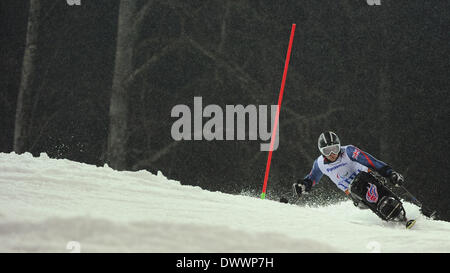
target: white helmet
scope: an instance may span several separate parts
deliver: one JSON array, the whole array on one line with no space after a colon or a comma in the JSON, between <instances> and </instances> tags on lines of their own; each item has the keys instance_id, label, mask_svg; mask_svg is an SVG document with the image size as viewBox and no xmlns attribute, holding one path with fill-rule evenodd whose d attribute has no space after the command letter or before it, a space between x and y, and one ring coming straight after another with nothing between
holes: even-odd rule
<instances>
[{"instance_id":1,"label":"white helmet","mask_svg":"<svg viewBox=\"0 0 450 273\"><path fill-rule=\"evenodd\" d=\"M341 147L339 137L334 132L328 131L324 132L319 136L318 141L318 147L322 155L327 156L328 156L332 153L337 154L339 153Z\"/></svg>"}]
</instances>

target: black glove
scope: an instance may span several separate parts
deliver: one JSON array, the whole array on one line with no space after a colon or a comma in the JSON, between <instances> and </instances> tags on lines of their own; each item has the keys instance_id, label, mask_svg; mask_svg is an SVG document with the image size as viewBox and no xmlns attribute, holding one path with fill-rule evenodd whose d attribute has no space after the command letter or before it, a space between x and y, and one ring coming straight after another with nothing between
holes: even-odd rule
<instances>
[{"instance_id":1,"label":"black glove","mask_svg":"<svg viewBox=\"0 0 450 273\"><path fill-rule=\"evenodd\" d=\"M293 184L293 190L294 196L300 197L302 193L308 193L311 189L312 185L312 181L305 179L306 180L301 180Z\"/></svg>"},{"instance_id":2,"label":"black glove","mask_svg":"<svg viewBox=\"0 0 450 273\"><path fill-rule=\"evenodd\" d=\"M393 170L389 177L390 182L396 186L399 187L403 185L404 181L404 179L402 175L394 171Z\"/></svg>"},{"instance_id":3,"label":"black glove","mask_svg":"<svg viewBox=\"0 0 450 273\"><path fill-rule=\"evenodd\" d=\"M293 187L293 195L297 197L300 197L301 196L304 191L305 193L305 186L302 184L297 182L295 183L294 183L292 187Z\"/></svg>"}]
</instances>

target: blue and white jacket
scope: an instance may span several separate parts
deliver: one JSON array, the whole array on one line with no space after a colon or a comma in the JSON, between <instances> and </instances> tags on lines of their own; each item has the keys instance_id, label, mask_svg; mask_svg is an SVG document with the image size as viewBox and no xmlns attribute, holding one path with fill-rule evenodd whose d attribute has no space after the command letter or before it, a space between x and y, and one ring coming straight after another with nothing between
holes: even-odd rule
<instances>
[{"instance_id":1,"label":"blue and white jacket","mask_svg":"<svg viewBox=\"0 0 450 273\"><path fill-rule=\"evenodd\" d=\"M363 171L367 173L369 169L379 172L382 176L388 177L392 172L392 168L385 163L377 159L365 152L352 145L341 146L341 150L337 159L333 162L328 161L324 156L320 155L314 162L312 170L303 180L309 180L313 186L318 182L319 182L323 175L327 175L337 187L348 194L348 189L350 184L359 172Z\"/></svg>"}]
</instances>

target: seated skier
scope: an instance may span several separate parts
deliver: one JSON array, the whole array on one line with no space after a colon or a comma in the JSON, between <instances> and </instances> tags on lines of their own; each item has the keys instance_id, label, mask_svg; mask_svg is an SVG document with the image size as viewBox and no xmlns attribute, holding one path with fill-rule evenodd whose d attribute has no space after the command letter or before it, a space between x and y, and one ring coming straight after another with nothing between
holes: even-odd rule
<instances>
[{"instance_id":1,"label":"seated skier","mask_svg":"<svg viewBox=\"0 0 450 273\"><path fill-rule=\"evenodd\" d=\"M321 179L324 174L328 176L336 186L350 196L356 206L360 208L368 208L361 202L361 198L355 198L350 193L351 185L360 172L368 172L375 171L382 176L385 177L396 186L401 186L404 181L403 176L394 170L385 163L377 159L365 152L352 145L342 146L338 137L334 132L328 131L320 135L318 141L318 147L321 154L314 162L311 172L303 179L293 184L293 191L298 197L303 193L308 193L317 182ZM365 193L367 200L374 203L378 200L378 194L375 187L374 189L367 189L367 194Z\"/></svg>"}]
</instances>

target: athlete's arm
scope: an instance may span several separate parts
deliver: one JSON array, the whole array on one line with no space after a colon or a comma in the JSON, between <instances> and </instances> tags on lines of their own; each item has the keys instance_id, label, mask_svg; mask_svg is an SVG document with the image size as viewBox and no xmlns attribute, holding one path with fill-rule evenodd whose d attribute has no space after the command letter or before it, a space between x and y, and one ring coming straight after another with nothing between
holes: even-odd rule
<instances>
[{"instance_id":1,"label":"athlete's arm","mask_svg":"<svg viewBox=\"0 0 450 273\"><path fill-rule=\"evenodd\" d=\"M306 188L306 191L309 191L313 185L314 187L314 185L319 182L323 175L323 174L318 165L318 160L317 158L314 162L312 169L309 174L304 177L303 181Z\"/></svg>"},{"instance_id":2,"label":"athlete's arm","mask_svg":"<svg viewBox=\"0 0 450 273\"><path fill-rule=\"evenodd\" d=\"M349 158L353 161L355 161L371 169L376 171L383 176L386 177L390 176L392 172L392 168L390 166L383 162L377 159L371 155L356 147L349 144L346 148L346 153Z\"/></svg>"}]
</instances>

